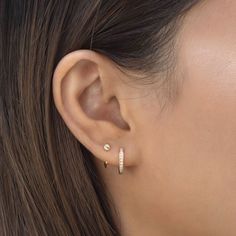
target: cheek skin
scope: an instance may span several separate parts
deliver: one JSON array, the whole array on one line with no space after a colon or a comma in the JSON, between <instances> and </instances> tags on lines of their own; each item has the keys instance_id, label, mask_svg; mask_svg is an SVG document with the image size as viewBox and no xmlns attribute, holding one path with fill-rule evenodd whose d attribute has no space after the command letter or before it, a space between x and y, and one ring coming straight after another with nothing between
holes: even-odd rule
<instances>
[{"instance_id":1,"label":"cheek skin","mask_svg":"<svg viewBox=\"0 0 236 236\"><path fill-rule=\"evenodd\" d=\"M210 1L199 14L199 9L191 14L191 18L187 19L179 39L180 45L179 49L178 68L179 76L184 76L182 89L178 102L170 113L163 115L161 119L156 121L156 125L147 125L146 130L152 137L142 143L148 148L146 152L147 160L145 160L146 170L145 175L149 181L146 188L156 185L156 197L153 201L153 205L158 209L157 218L164 225L168 225L171 235L211 236L236 235L236 102L236 16L232 13L236 11L236 4L231 1Z\"/></svg>"}]
</instances>

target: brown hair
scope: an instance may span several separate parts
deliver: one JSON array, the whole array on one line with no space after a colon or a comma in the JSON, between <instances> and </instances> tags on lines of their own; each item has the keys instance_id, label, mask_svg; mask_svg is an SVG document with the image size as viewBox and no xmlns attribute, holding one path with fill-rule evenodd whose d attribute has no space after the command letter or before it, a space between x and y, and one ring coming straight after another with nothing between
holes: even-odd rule
<instances>
[{"instance_id":1,"label":"brown hair","mask_svg":"<svg viewBox=\"0 0 236 236\"><path fill-rule=\"evenodd\" d=\"M167 47L175 31L178 18L197 2L193 0L138 0L134 1L120 0L67 0L63 1L53 0L1 0L0 5L0 114L0 235L4 236L15 235L89 235L119 235L119 225L114 224L113 215L115 211L112 207L111 200L93 163L91 153L71 134L54 106L51 85L54 69L62 57L72 51L80 49L89 49L102 53L114 61L122 68L146 74L157 73L167 67L173 47Z\"/></svg>"}]
</instances>

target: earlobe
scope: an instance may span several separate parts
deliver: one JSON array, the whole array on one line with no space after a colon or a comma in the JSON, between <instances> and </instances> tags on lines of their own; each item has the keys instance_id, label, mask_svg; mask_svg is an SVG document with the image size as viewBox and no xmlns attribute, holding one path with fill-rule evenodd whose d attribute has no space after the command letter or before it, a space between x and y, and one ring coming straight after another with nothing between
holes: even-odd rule
<instances>
[{"instance_id":1,"label":"earlobe","mask_svg":"<svg viewBox=\"0 0 236 236\"><path fill-rule=\"evenodd\" d=\"M130 138L130 125L122 115L121 108L115 92L116 88L114 83L116 71L113 71L114 67L110 66L107 60L105 60L96 53L89 50L79 50L66 55L58 64L53 77L53 95L55 104L57 109L65 123L75 137L98 158L102 161L107 161L112 165L118 165L119 161L118 156L120 146L128 145ZM113 148L108 152L104 151L104 144L108 142L111 143ZM134 158L126 161L126 165L132 165Z\"/></svg>"}]
</instances>

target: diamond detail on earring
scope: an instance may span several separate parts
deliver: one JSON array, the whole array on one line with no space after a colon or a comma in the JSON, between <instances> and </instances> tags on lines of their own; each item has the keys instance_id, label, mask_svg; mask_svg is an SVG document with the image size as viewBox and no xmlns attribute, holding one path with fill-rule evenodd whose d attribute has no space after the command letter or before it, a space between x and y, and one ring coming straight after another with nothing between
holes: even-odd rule
<instances>
[{"instance_id":1,"label":"diamond detail on earring","mask_svg":"<svg viewBox=\"0 0 236 236\"><path fill-rule=\"evenodd\" d=\"M124 170L124 149L122 148L120 148L119 155L119 169L118 167L119 174L122 174Z\"/></svg>"}]
</instances>

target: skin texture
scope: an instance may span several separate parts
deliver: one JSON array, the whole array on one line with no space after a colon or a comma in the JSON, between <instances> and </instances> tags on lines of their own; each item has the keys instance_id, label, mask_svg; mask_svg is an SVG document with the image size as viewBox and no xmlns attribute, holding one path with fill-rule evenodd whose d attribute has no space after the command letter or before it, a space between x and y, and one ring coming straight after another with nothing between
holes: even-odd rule
<instances>
[{"instance_id":1,"label":"skin texture","mask_svg":"<svg viewBox=\"0 0 236 236\"><path fill-rule=\"evenodd\" d=\"M121 231L124 236L142 235L157 236L236 236L236 75L236 2L232 0L207 0L193 8L185 17L181 30L177 36L177 64L174 77L181 82L180 91L174 105L170 105L161 112L160 103L157 95L156 84L146 85L124 82L129 80L129 75L122 72L107 58L97 53L86 50L75 51L65 56L56 68L53 80L53 90L55 105L68 127L78 140L88 148L95 156L94 160L113 199L120 216L117 221L121 220ZM125 169L123 175L118 175L117 170L119 146L125 148ZM108 142L112 149L108 152L103 151L103 145ZM106 159L109 163L108 168L104 170L103 163Z\"/></svg>"}]
</instances>

